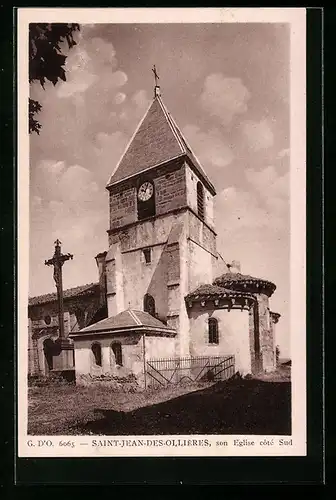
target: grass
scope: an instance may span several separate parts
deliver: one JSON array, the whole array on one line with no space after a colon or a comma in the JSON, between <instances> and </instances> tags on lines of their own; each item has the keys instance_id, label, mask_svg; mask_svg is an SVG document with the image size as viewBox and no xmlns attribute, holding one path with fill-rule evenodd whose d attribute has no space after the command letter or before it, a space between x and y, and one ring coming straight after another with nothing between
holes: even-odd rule
<instances>
[{"instance_id":1,"label":"grass","mask_svg":"<svg viewBox=\"0 0 336 500\"><path fill-rule=\"evenodd\" d=\"M29 388L28 425L28 435L138 435L163 434L291 434L291 398L290 367L282 366L275 372L250 379L234 378L226 382L202 384L186 386L173 386L157 391L146 391L133 393L113 392L106 387L78 387L69 385L50 387L33 387Z\"/></svg>"},{"instance_id":2,"label":"grass","mask_svg":"<svg viewBox=\"0 0 336 500\"><path fill-rule=\"evenodd\" d=\"M212 384L197 384L186 386L174 386L154 391L147 391L131 393L112 391L107 387L100 386L78 387L71 385L54 385L40 387L30 387L28 391L28 435L65 435L78 433L78 427L97 418L96 408L121 412L129 412L144 407L164 402L190 392L206 387Z\"/></svg>"}]
</instances>

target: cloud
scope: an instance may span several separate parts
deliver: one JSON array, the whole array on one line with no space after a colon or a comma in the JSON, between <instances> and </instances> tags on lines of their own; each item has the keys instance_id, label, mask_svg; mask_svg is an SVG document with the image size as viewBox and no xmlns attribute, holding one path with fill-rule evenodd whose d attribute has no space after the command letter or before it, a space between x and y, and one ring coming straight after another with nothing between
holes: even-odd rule
<instances>
[{"instance_id":1,"label":"cloud","mask_svg":"<svg viewBox=\"0 0 336 500\"><path fill-rule=\"evenodd\" d=\"M232 150L227 144L224 136L220 132L219 130L214 128L206 132L202 131L199 127L192 125L188 125L183 128L183 133L194 152L204 166L208 164L218 167L225 167L233 161L234 157Z\"/></svg>"},{"instance_id":2,"label":"cloud","mask_svg":"<svg viewBox=\"0 0 336 500\"><path fill-rule=\"evenodd\" d=\"M61 82L57 87L57 96L64 98L68 98L80 93L84 92L95 84L95 86L106 86L107 82L113 87L122 85L127 82L127 77L123 76L120 82L120 75L116 75L114 71L117 66L116 52L112 44L100 38L85 39L82 35L79 45L78 44L69 51L66 61L65 67L67 78L67 82Z\"/></svg>"},{"instance_id":3,"label":"cloud","mask_svg":"<svg viewBox=\"0 0 336 500\"><path fill-rule=\"evenodd\" d=\"M245 86L240 78L232 78L224 76L222 73L210 74L205 80L204 87L201 96L201 104L208 113L219 118L222 124L226 125L230 124L236 115L244 114L247 110L247 104L250 98L250 92Z\"/></svg>"},{"instance_id":4,"label":"cloud","mask_svg":"<svg viewBox=\"0 0 336 500\"><path fill-rule=\"evenodd\" d=\"M81 203L92 202L92 195L98 191L98 186L92 173L87 169L79 165L75 165L67 166L64 161L60 161L44 160L39 163L35 170L35 179L38 178L38 182L34 183L37 197L41 200L50 200L63 201L70 205L79 206Z\"/></svg>"},{"instance_id":5,"label":"cloud","mask_svg":"<svg viewBox=\"0 0 336 500\"><path fill-rule=\"evenodd\" d=\"M119 92L118 92L115 97L115 102L116 104L120 104L124 102L126 98L126 94Z\"/></svg>"},{"instance_id":6,"label":"cloud","mask_svg":"<svg viewBox=\"0 0 336 500\"><path fill-rule=\"evenodd\" d=\"M52 290L53 285L51 273L44 265L44 261L53 251L53 243L57 237L62 241L62 249L66 252L74 253L76 263L66 266L64 276L64 286L69 287L97 280L97 274L94 256L100 251L104 250L107 245L106 230L108 226L108 197L103 195L104 191L97 182L93 173L80 165L68 165L62 161L44 160L35 168L40 182L34 186L36 193L32 194L30 210L31 214L30 219L33 230L30 237L30 273L32 293L43 293Z\"/></svg>"},{"instance_id":7,"label":"cloud","mask_svg":"<svg viewBox=\"0 0 336 500\"><path fill-rule=\"evenodd\" d=\"M267 149L273 146L274 142L274 137L272 129L267 118L260 121L246 120L241 123L241 129L244 136L250 149L255 152L262 150Z\"/></svg>"},{"instance_id":8,"label":"cloud","mask_svg":"<svg viewBox=\"0 0 336 500\"><path fill-rule=\"evenodd\" d=\"M35 171L42 158L58 158L71 165L79 165L95 173L96 177L105 182L111 174L127 141L131 136L139 120L142 116L150 100L145 89L134 90L128 97L123 89L128 80L127 74L117 67L116 52L112 44L98 38L86 39L82 29L80 43L69 51L68 61L67 82L47 86L45 91L36 84L31 87L32 97L42 103L42 110L38 117L42 125L40 136L31 136L31 170ZM103 144L96 140L100 133L111 139ZM38 184L37 176L33 174L34 178Z\"/></svg>"},{"instance_id":9,"label":"cloud","mask_svg":"<svg viewBox=\"0 0 336 500\"><path fill-rule=\"evenodd\" d=\"M219 224L222 233L239 235L256 230L262 230L273 234L279 232L283 234L288 233L289 215L289 174L279 175L277 171L272 165L260 171L256 171L251 169L246 170L245 175L248 185L245 189L232 186L227 187L218 194L215 200L216 212L221 214L221 221L224 225Z\"/></svg>"},{"instance_id":10,"label":"cloud","mask_svg":"<svg viewBox=\"0 0 336 500\"><path fill-rule=\"evenodd\" d=\"M57 237L62 241L64 250L74 254L74 262L67 266L64 276L64 286L69 287L97 280L97 272L94 257L98 252L106 249L108 244L106 232L108 226L109 208L106 184L149 101L147 93L141 89L135 90L127 98L123 88L129 78L119 67L114 46L99 39L86 40L86 29L81 31L80 43L69 51L67 81L56 86L48 85L45 91L38 85L31 85L31 96L41 102L42 108L39 118L42 124L41 135L30 137L30 173L31 179L30 198L30 294L38 294L48 292L53 289L52 275L43 262L53 250L53 242Z\"/></svg>"},{"instance_id":11,"label":"cloud","mask_svg":"<svg viewBox=\"0 0 336 500\"><path fill-rule=\"evenodd\" d=\"M258 203L258 199L254 194L232 186L231 186L221 191L217 196L215 201L216 205L216 211L223 217L224 227L224 232L243 231L247 229L260 228L269 225L269 214L266 213Z\"/></svg>"},{"instance_id":12,"label":"cloud","mask_svg":"<svg viewBox=\"0 0 336 500\"><path fill-rule=\"evenodd\" d=\"M125 129L129 134L130 138L139 122L143 117L145 112L150 104L151 100L145 90L137 90L130 98L129 102L125 103L119 116L120 121L119 124L121 128Z\"/></svg>"},{"instance_id":13,"label":"cloud","mask_svg":"<svg viewBox=\"0 0 336 500\"><path fill-rule=\"evenodd\" d=\"M92 152L93 160L99 167L99 176L103 184L101 188L105 188L105 186L120 159L120 158L123 153L128 141L128 136L119 130L111 134L108 134L104 132L100 132L96 135Z\"/></svg>"},{"instance_id":14,"label":"cloud","mask_svg":"<svg viewBox=\"0 0 336 500\"><path fill-rule=\"evenodd\" d=\"M149 96L145 90L141 89L133 94L132 99L132 100L136 105L139 110L141 110L145 111L148 106L149 106L150 100Z\"/></svg>"},{"instance_id":15,"label":"cloud","mask_svg":"<svg viewBox=\"0 0 336 500\"><path fill-rule=\"evenodd\" d=\"M279 218L287 217L289 213L289 174L288 172L283 175L278 173L277 169L273 166L269 166L260 171L255 171L251 169L246 170L245 174L248 181L255 189L258 193L265 205L270 211L276 221Z\"/></svg>"},{"instance_id":16,"label":"cloud","mask_svg":"<svg viewBox=\"0 0 336 500\"><path fill-rule=\"evenodd\" d=\"M233 186L228 187L220 192L215 199L216 207L216 213L220 215L220 219L216 221L217 235L217 248L226 262L237 260L241 262L241 272L270 280L277 285L277 290L271 300L271 308L282 315L279 331L283 335L287 335L288 323L290 236L289 230L288 175L278 175L274 167L269 167L259 172L248 170L247 174L248 186L244 189Z\"/></svg>"}]
</instances>

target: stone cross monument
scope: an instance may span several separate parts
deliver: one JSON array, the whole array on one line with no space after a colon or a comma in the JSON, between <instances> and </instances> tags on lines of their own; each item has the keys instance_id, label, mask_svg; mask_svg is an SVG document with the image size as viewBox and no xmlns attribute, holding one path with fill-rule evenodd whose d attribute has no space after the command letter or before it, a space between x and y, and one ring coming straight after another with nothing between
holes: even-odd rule
<instances>
[{"instance_id":1,"label":"stone cross monument","mask_svg":"<svg viewBox=\"0 0 336 500\"><path fill-rule=\"evenodd\" d=\"M54 275L53 275L57 291L58 315L59 331L59 335L56 341L56 346L54 358L54 371L63 372L67 370L74 370L73 353L73 343L65 336L64 325L63 287L62 278L62 265L68 260L73 259L73 255L69 254L62 254L61 249L61 242L57 239L55 242L55 249L53 257L50 259L45 261L45 265L54 267Z\"/></svg>"}]
</instances>

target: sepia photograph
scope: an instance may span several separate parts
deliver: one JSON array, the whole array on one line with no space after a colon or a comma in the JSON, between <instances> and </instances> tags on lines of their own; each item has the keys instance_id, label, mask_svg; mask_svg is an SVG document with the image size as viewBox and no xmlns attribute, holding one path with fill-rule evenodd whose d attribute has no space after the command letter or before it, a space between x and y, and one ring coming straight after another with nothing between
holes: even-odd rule
<instances>
[{"instance_id":1,"label":"sepia photograph","mask_svg":"<svg viewBox=\"0 0 336 500\"><path fill-rule=\"evenodd\" d=\"M19 63L20 154L19 159L19 241L22 257L19 261L19 363L20 397L19 442L22 456L141 455L169 454L224 455L249 454L292 455L305 453L305 170L305 87L304 67L295 66L305 59L304 9L254 9L91 9L58 9L44 14L42 9L21 9Z\"/></svg>"}]
</instances>

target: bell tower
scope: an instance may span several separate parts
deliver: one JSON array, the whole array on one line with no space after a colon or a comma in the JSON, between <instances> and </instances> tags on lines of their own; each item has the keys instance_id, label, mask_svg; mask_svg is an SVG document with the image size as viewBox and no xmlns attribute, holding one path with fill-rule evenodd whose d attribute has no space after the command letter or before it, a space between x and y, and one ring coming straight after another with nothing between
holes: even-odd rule
<instances>
[{"instance_id":1,"label":"bell tower","mask_svg":"<svg viewBox=\"0 0 336 500\"><path fill-rule=\"evenodd\" d=\"M109 192L110 223L108 231L109 239L109 249L106 256L106 271L108 315L114 316L128 307L147 311L179 332L176 338L176 355L188 355L189 321L184 299L187 294L200 283L211 283L215 276L214 268L218 259L216 249L216 238L213 215L213 200L215 189L162 100L157 73L154 65L155 86L153 99L129 142L106 187Z\"/></svg>"}]
</instances>

